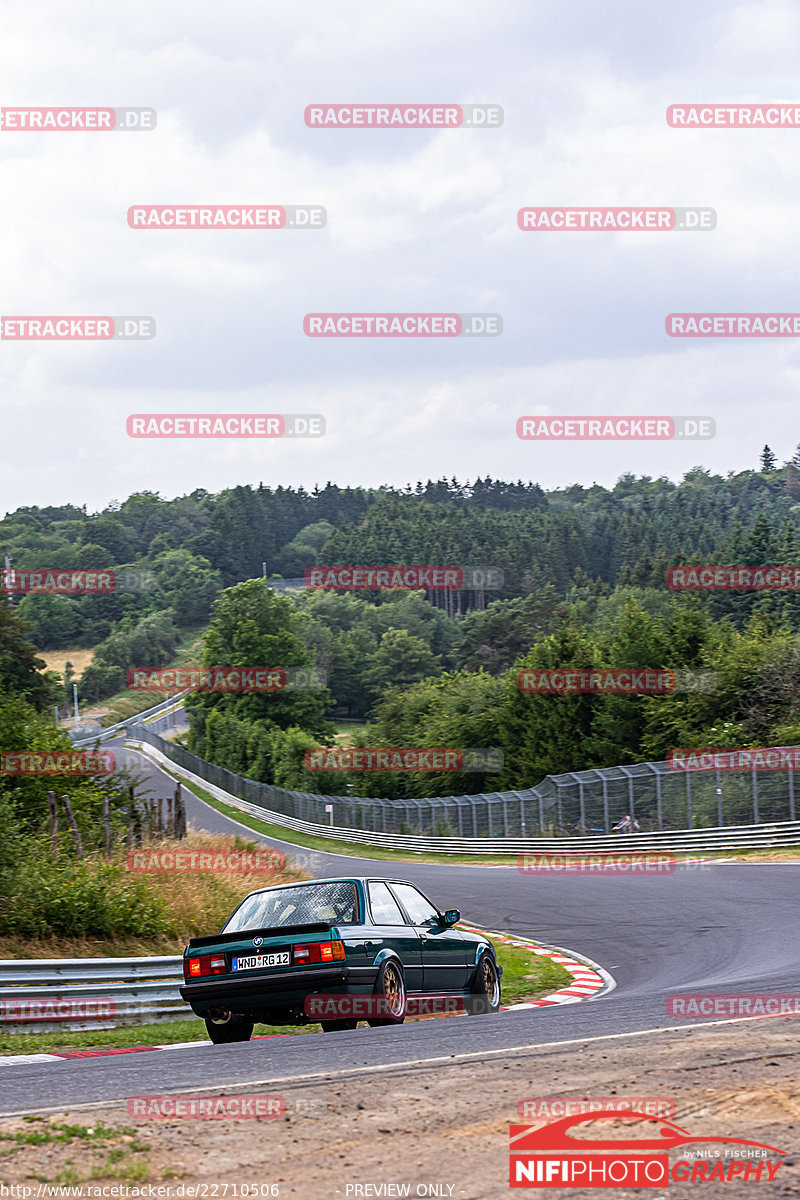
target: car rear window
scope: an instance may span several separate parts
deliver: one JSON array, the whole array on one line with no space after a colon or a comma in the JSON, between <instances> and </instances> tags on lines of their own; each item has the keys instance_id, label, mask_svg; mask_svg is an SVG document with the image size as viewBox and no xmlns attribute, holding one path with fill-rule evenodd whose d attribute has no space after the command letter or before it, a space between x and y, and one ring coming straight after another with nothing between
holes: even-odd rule
<instances>
[{"instance_id":1,"label":"car rear window","mask_svg":"<svg viewBox=\"0 0 800 1200\"><path fill-rule=\"evenodd\" d=\"M356 892L353 881L338 881L327 883L277 888L247 896L225 925L223 932L235 932L241 930L261 928L278 928L289 925L310 924L325 921L332 921L338 924L353 924L357 922Z\"/></svg>"}]
</instances>

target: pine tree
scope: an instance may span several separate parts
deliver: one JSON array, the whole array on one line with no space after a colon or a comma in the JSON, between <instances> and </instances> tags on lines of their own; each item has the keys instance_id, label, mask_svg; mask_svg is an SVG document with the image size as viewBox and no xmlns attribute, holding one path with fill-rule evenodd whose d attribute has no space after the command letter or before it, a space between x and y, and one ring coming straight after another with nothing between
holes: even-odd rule
<instances>
[{"instance_id":1,"label":"pine tree","mask_svg":"<svg viewBox=\"0 0 800 1200\"><path fill-rule=\"evenodd\" d=\"M786 474L785 489L790 498L796 501L800 498L800 472L793 459L788 465Z\"/></svg>"},{"instance_id":2,"label":"pine tree","mask_svg":"<svg viewBox=\"0 0 800 1200\"><path fill-rule=\"evenodd\" d=\"M776 457L768 445L765 445L761 454L761 472L766 473L774 471L776 466Z\"/></svg>"}]
</instances>

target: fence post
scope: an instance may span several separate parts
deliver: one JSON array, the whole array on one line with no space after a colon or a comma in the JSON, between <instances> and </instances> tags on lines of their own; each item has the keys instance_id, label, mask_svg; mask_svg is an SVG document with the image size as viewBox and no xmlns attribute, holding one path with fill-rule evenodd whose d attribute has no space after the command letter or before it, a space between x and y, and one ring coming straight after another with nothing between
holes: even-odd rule
<instances>
[{"instance_id":1,"label":"fence post","mask_svg":"<svg viewBox=\"0 0 800 1200\"><path fill-rule=\"evenodd\" d=\"M54 859L58 857L58 816L55 791L48 791L47 796L48 806L49 826L52 851Z\"/></svg>"},{"instance_id":2,"label":"fence post","mask_svg":"<svg viewBox=\"0 0 800 1200\"><path fill-rule=\"evenodd\" d=\"M608 781L604 775L602 780L603 792L604 819L605 831L606 835L610 833L609 799L608 796Z\"/></svg>"},{"instance_id":3,"label":"fence post","mask_svg":"<svg viewBox=\"0 0 800 1200\"><path fill-rule=\"evenodd\" d=\"M62 795L61 799L65 809L75 845L77 856L83 858L83 849L80 834L68 795Z\"/></svg>"},{"instance_id":4,"label":"fence post","mask_svg":"<svg viewBox=\"0 0 800 1200\"><path fill-rule=\"evenodd\" d=\"M110 857L112 846L110 822L109 801L108 795L104 793L102 803L102 810L104 833L105 855Z\"/></svg>"},{"instance_id":5,"label":"fence post","mask_svg":"<svg viewBox=\"0 0 800 1200\"><path fill-rule=\"evenodd\" d=\"M659 831L663 831L662 793L661 792L661 774L656 770L656 788L657 810L657 818Z\"/></svg>"},{"instance_id":6,"label":"fence post","mask_svg":"<svg viewBox=\"0 0 800 1200\"><path fill-rule=\"evenodd\" d=\"M795 821L795 807L794 784L793 769L791 764L788 769L789 799L789 812L791 821Z\"/></svg>"},{"instance_id":7,"label":"fence post","mask_svg":"<svg viewBox=\"0 0 800 1200\"><path fill-rule=\"evenodd\" d=\"M692 799L691 790L690 773L687 769L685 773L686 784L687 806L687 822L689 830L693 828L693 820Z\"/></svg>"},{"instance_id":8,"label":"fence post","mask_svg":"<svg viewBox=\"0 0 800 1200\"><path fill-rule=\"evenodd\" d=\"M478 837L477 816L477 807L475 799L471 798L472 809L473 827L473 834L476 839Z\"/></svg>"},{"instance_id":9,"label":"fence post","mask_svg":"<svg viewBox=\"0 0 800 1200\"><path fill-rule=\"evenodd\" d=\"M754 824L759 824L759 808L758 785L756 768L755 769L755 764L752 769L752 782L753 806Z\"/></svg>"},{"instance_id":10,"label":"fence post","mask_svg":"<svg viewBox=\"0 0 800 1200\"><path fill-rule=\"evenodd\" d=\"M722 793L720 772L718 768L715 773L716 777L717 806L718 820L718 826L723 828L724 822L723 816Z\"/></svg>"},{"instance_id":11,"label":"fence post","mask_svg":"<svg viewBox=\"0 0 800 1200\"><path fill-rule=\"evenodd\" d=\"M544 835L544 805L542 793L538 793L539 805L539 813L540 831L543 837Z\"/></svg>"}]
</instances>

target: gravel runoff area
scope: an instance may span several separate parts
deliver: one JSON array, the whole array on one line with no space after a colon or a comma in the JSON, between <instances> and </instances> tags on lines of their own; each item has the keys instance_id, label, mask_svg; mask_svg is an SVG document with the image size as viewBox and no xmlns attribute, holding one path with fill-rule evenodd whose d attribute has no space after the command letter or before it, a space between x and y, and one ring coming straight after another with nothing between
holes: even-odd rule
<instances>
[{"instance_id":1,"label":"gravel runoff area","mask_svg":"<svg viewBox=\"0 0 800 1200\"><path fill-rule=\"evenodd\" d=\"M59 1195L58 1182L69 1184L62 1196L199 1198L277 1195L302 1200L330 1200L334 1197L429 1196L494 1200L511 1193L508 1183L508 1126L521 1121L518 1102L535 1097L649 1099L673 1106L673 1119L696 1137L738 1137L762 1142L788 1151L773 1182L669 1183L669 1198L727 1196L796 1196L800 1191L797 1161L800 1102L796 1020L786 1018L727 1023L699 1028L597 1038L574 1043L453 1057L433 1065L346 1072L289 1083L265 1082L225 1091L240 1101L253 1092L280 1098L281 1115L256 1119L144 1119L130 1114L126 1101L44 1114L39 1120L9 1118L0 1122L0 1176L6 1184L26 1184L31 1198ZM554 1194L576 1198L594 1196L663 1198L660 1190L558 1188ZM220 1090L211 1089L188 1098L219 1098ZM209 1077L215 1056L225 1050L209 1048Z\"/></svg>"}]
</instances>

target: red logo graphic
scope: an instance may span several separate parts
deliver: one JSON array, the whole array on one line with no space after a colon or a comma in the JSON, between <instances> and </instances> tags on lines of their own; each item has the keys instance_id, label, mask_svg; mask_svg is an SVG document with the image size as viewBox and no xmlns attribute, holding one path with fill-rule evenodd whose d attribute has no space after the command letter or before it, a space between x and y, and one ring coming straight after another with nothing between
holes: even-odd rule
<instances>
[{"instance_id":1,"label":"red logo graphic","mask_svg":"<svg viewBox=\"0 0 800 1200\"><path fill-rule=\"evenodd\" d=\"M720 1137L696 1137L670 1120L633 1113L629 1110L609 1109L592 1114L565 1117L541 1128L519 1125L510 1125L510 1187L616 1187L667 1188L670 1182L728 1182L739 1177L746 1181L773 1181L781 1162L767 1162L766 1155L783 1155L787 1152L765 1144L743 1139ZM603 1120L618 1122L651 1122L652 1137L590 1139L571 1133L583 1124ZM668 1152L691 1152L691 1148L710 1145L727 1147L747 1147L759 1153L756 1161L746 1161L741 1149L711 1161L681 1158L670 1167Z\"/></svg>"}]
</instances>

